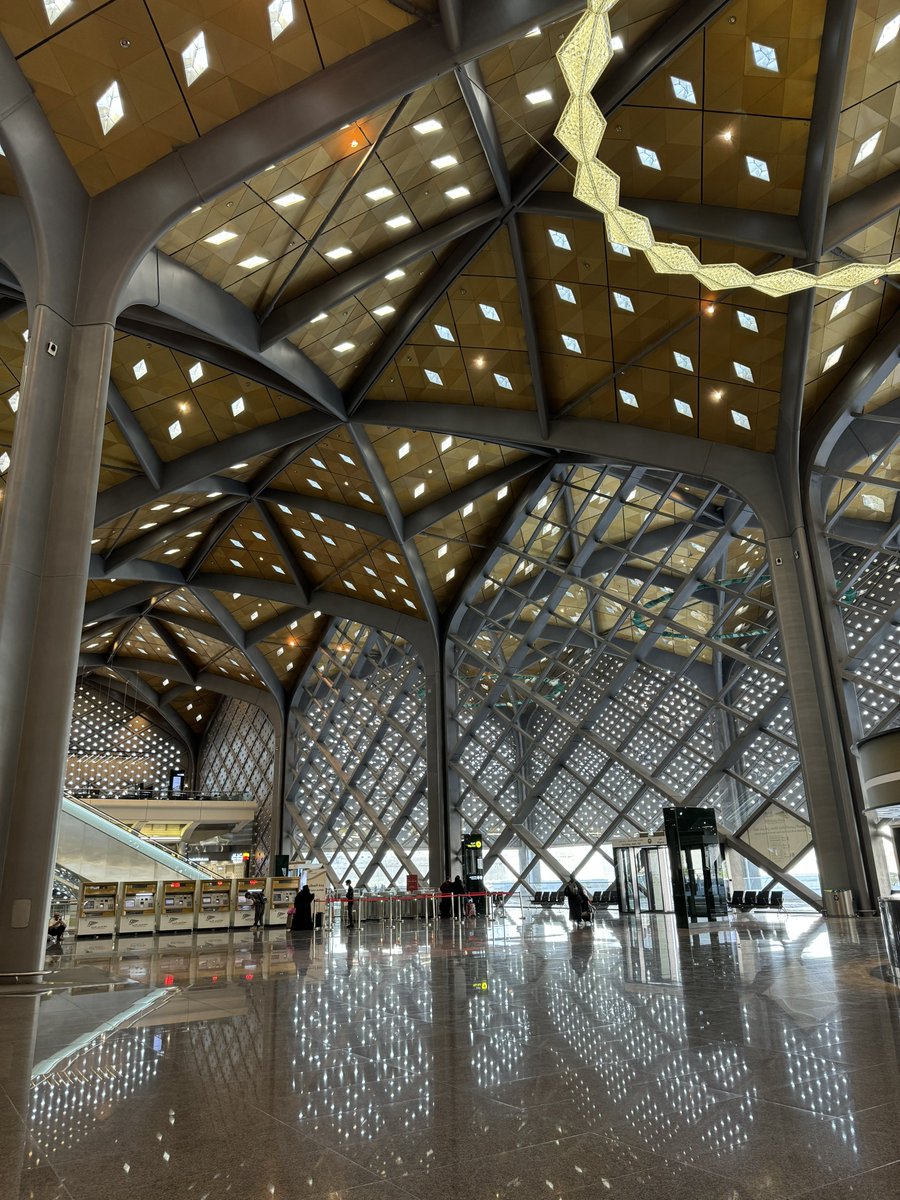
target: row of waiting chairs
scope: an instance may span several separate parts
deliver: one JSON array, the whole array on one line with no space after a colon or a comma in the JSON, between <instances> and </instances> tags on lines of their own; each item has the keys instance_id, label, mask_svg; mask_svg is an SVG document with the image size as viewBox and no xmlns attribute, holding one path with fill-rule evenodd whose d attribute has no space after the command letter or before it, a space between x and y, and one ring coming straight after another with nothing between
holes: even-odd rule
<instances>
[{"instance_id":1,"label":"row of waiting chairs","mask_svg":"<svg viewBox=\"0 0 900 1200\"><path fill-rule=\"evenodd\" d=\"M562 891L539 891L534 894L531 905L544 908L560 906L566 903L566 898ZM591 903L593 907L608 907L617 903L618 897L617 886L613 884L603 890L595 891L591 897Z\"/></svg>"},{"instance_id":2,"label":"row of waiting chairs","mask_svg":"<svg viewBox=\"0 0 900 1200\"><path fill-rule=\"evenodd\" d=\"M742 891L735 890L729 901L729 906L745 912L753 910L783 910L783 892L774 890L770 892Z\"/></svg>"}]
</instances>

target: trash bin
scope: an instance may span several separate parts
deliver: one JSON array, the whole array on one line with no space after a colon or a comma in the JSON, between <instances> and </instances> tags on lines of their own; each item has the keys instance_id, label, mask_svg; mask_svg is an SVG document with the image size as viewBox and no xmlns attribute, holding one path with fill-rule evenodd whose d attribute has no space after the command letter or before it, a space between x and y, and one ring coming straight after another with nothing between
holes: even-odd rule
<instances>
[{"instance_id":1,"label":"trash bin","mask_svg":"<svg viewBox=\"0 0 900 1200\"><path fill-rule=\"evenodd\" d=\"M824 894L825 910L826 916L842 918L853 918L856 914L853 899L853 892L849 889L825 889Z\"/></svg>"}]
</instances>

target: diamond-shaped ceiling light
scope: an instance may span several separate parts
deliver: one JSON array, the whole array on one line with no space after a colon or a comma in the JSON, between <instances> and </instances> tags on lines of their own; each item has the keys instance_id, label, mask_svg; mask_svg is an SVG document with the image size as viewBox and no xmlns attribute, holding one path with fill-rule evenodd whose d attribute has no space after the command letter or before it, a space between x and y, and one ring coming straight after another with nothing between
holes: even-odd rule
<instances>
[{"instance_id":1,"label":"diamond-shaped ceiling light","mask_svg":"<svg viewBox=\"0 0 900 1200\"><path fill-rule=\"evenodd\" d=\"M280 35L294 20L294 14L292 0L273 0L268 6L268 12L271 36L274 42Z\"/></svg>"},{"instance_id":2,"label":"diamond-shaped ceiling light","mask_svg":"<svg viewBox=\"0 0 900 1200\"><path fill-rule=\"evenodd\" d=\"M209 62L204 35L201 30L182 52L182 56L187 84L191 85L209 68Z\"/></svg>"},{"instance_id":3,"label":"diamond-shaped ceiling light","mask_svg":"<svg viewBox=\"0 0 900 1200\"><path fill-rule=\"evenodd\" d=\"M104 135L108 135L113 128L124 116L124 109L117 82L113 81L109 88L103 93L96 103L97 110Z\"/></svg>"}]
</instances>

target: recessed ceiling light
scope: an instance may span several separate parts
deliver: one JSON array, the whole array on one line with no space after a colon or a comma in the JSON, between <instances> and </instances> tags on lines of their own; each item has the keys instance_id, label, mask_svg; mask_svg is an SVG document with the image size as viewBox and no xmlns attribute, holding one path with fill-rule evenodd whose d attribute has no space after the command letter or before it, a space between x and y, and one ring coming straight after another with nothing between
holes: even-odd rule
<instances>
[{"instance_id":1,"label":"recessed ceiling light","mask_svg":"<svg viewBox=\"0 0 900 1200\"><path fill-rule=\"evenodd\" d=\"M386 281L394 281L405 276L405 270L397 268L388 273L384 277Z\"/></svg>"},{"instance_id":2,"label":"recessed ceiling light","mask_svg":"<svg viewBox=\"0 0 900 1200\"><path fill-rule=\"evenodd\" d=\"M453 166L458 165L458 160L453 154L446 154L431 160L431 165L437 170L443 170Z\"/></svg>"},{"instance_id":3,"label":"recessed ceiling light","mask_svg":"<svg viewBox=\"0 0 900 1200\"><path fill-rule=\"evenodd\" d=\"M412 220L409 216L401 214L389 219L384 222L386 226L393 229L402 228L411 224Z\"/></svg>"},{"instance_id":4,"label":"recessed ceiling light","mask_svg":"<svg viewBox=\"0 0 900 1200\"><path fill-rule=\"evenodd\" d=\"M168 433L172 441L182 434L182 427L179 420L176 420L168 426Z\"/></svg>"},{"instance_id":5,"label":"recessed ceiling light","mask_svg":"<svg viewBox=\"0 0 900 1200\"><path fill-rule=\"evenodd\" d=\"M499 489L496 496L497 501L501 501L508 495L509 489L507 485L505 485Z\"/></svg>"},{"instance_id":6,"label":"recessed ceiling light","mask_svg":"<svg viewBox=\"0 0 900 1200\"><path fill-rule=\"evenodd\" d=\"M636 149L639 160L646 167L656 170L661 170L661 165L658 157L655 151L637 145Z\"/></svg>"},{"instance_id":7,"label":"recessed ceiling light","mask_svg":"<svg viewBox=\"0 0 900 1200\"><path fill-rule=\"evenodd\" d=\"M735 425L746 430L750 430L751 427L749 419L745 414L736 410L731 410L731 416Z\"/></svg>"},{"instance_id":8,"label":"recessed ceiling light","mask_svg":"<svg viewBox=\"0 0 900 1200\"><path fill-rule=\"evenodd\" d=\"M385 317L392 314L396 311L393 305L385 304L378 307L373 310L373 315L380 318Z\"/></svg>"},{"instance_id":9,"label":"recessed ceiling light","mask_svg":"<svg viewBox=\"0 0 900 1200\"><path fill-rule=\"evenodd\" d=\"M305 195L295 191L290 191L272 200L274 204L280 207L286 208L306 200Z\"/></svg>"},{"instance_id":10,"label":"recessed ceiling light","mask_svg":"<svg viewBox=\"0 0 900 1200\"><path fill-rule=\"evenodd\" d=\"M445 579L446 582L450 582L455 576L456 572L456 568L451 568L446 572Z\"/></svg>"},{"instance_id":11,"label":"recessed ceiling light","mask_svg":"<svg viewBox=\"0 0 900 1200\"><path fill-rule=\"evenodd\" d=\"M571 250L571 246L568 237L561 231L550 229L548 233L553 245L564 250Z\"/></svg>"},{"instance_id":12,"label":"recessed ceiling light","mask_svg":"<svg viewBox=\"0 0 900 1200\"><path fill-rule=\"evenodd\" d=\"M108 135L112 129L124 116L124 109L117 82L113 81L109 87L96 102L96 106L103 134Z\"/></svg>"},{"instance_id":13,"label":"recessed ceiling light","mask_svg":"<svg viewBox=\"0 0 900 1200\"><path fill-rule=\"evenodd\" d=\"M759 67L766 70L777 72L779 68L775 49L766 45L755 42L751 42L752 52L755 64Z\"/></svg>"},{"instance_id":14,"label":"recessed ceiling light","mask_svg":"<svg viewBox=\"0 0 900 1200\"><path fill-rule=\"evenodd\" d=\"M691 357L680 352L673 351L673 357L677 366L682 369L689 371L693 371L693 365Z\"/></svg>"},{"instance_id":15,"label":"recessed ceiling light","mask_svg":"<svg viewBox=\"0 0 900 1200\"><path fill-rule=\"evenodd\" d=\"M766 161L747 155L745 160L749 174L753 177L766 181L770 180L769 170Z\"/></svg>"},{"instance_id":16,"label":"recessed ceiling light","mask_svg":"<svg viewBox=\"0 0 900 1200\"><path fill-rule=\"evenodd\" d=\"M71 6L72 0L43 0L44 7L49 21L51 25Z\"/></svg>"},{"instance_id":17,"label":"recessed ceiling light","mask_svg":"<svg viewBox=\"0 0 900 1200\"><path fill-rule=\"evenodd\" d=\"M394 190L386 186L380 186L366 193L366 198L375 203L382 201L394 195Z\"/></svg>"},{"instance_id":18,"label":"recessed ceiling light","mask_svg":"<svg viewBox=\"0 0 900 1200\"><path fill-rule=\"evenodd\" d=\"M455 186L445 191L445 195L451 200L455 200L463 198L471 194L470 189L464 185L455 185Z\"/></svg>"},{"instance_id":19,"label":"recessed ceiling light","mask_svg":"<svg viewBox=\"0 0 900 1200\"><path fill-rule=\"evenodd\" d=\"M346 246L339 246L325 253L325 257L335 261L349 256L352 252L350 248Z\"/></svg>"},{"instance_id":20,"label":"recessed ceiling light","mask_svg":"<svg viewBox=\"0 0 900 1200\"><path fill-rule=\"evenodd\" d=\"M334 352L342 354L355 349L355 344L349 341L344 341L334 346Z\"/></svg>"},{"instance_id":21,"label":"recessed ceiling light","mask_svg":"<svg viewBox=\"0 0 900 1200\"><path fill-rule=\"evenodd\" d=\"M853 162L854 167L858 165L873 154L879 141L883 130L878 130L860 144Z\"/></svg>"},{"instance_id":22,"label":"recessed ceiling light","mask_svg":"<svg viewBox=\"0 0 900 1200\"><path fill-rule=\"evenodd\" d=\"M444 543L437 551L437 557L440 558L444 557L448 551L448 544Z\"/></svg>"},{"instance_id":23,"label":"recessed ceiling light","mask_svg":"<svg viewBox=\"0 0 900 1200\"><path fill-rule=\"evenodd\" d=\"M462 515L464 518L470 516L474 510L474 503L471 502L466 504L462 510Z\"/></svg>"},{"instance_id":24,"label":"recessed ceiling light","mask_svg":"<svg viewBox=\"0 0 900 1200\"><path fill-rule=\"evenodd\" d=\"M133 372L136 379L140 379L147 374L148 368L144 359L142 359L133 365Z\"/></svg>"},{"instance_id":25,"label":"recessed ceiling light","mask_svg":"<svg viewBox=\"0 0 900 1200\"><path fill-rule=\"evenodd\" d=\"M446 436L440 444L440 449L442 453L446 452L451 448L453 444L453 440L452 436Z\"/></svg>"},{"instance_id":26,"label":"recessed ceiling light","mask_svg":"<svg viewBox=\"0 0 900 1200\"><path fill-rule=\"evenodd\" d=\"M574 293L568 286L557 283L554 285L560 299L568 303L575 304L577 303Z\"/></svg>"},{"instance_id":27,"label":"recessed ceiling light","mask_svg":"<svg viewBox=\"0 0 900 1200\"><path fill-rule=\"evenodd\" d=\"M238 263L239 267L244 269L251 270L259 267L268 263L270 261L267 257L259 255L252 255Z\"/></svg>"},{"instance_id":28,"label":"recessed ceiling light","mask_svg":"<svg viewBox=\"0 0 900 1200\"><path fill-rule=\"evenodd\" d=\"M139 526L139 530L144 531L149 530L157 527L158 522L146 522Z\"/></svg>"},{"instance_id":29,"label":"recessed ceiling light","mask_svg":"<svg viewBox=\"0 0 900 1200\"><path fill-rule=\"evenodd\" d=\"M839 296L833 303L828 319L828 321L842 314L848 306L851 298L851 293L848 291Z\"/></svg>"},{"instance_id":30,"label":"recessed ceiling light","mask_svg":"<svg viewBox=\"0 0 900 1200\"><path fill-rule=\"evenodd\" d=\"M439 131L443 128L442 123L438 120L434 118L428 118L413 125L414 130L418 133L422 135Z\"/></svg>"},{"instance_id":31,"label":"recessed ceiling light","mask_svg":"<svg viewBox=\"0 0 900 1200\"><path fill-rule=\"evenodd\" d=\"M409 442L404 442L398 449L397 456L400 461L409 454L411 448Z\"/></svg>"},{"instance_id":32,"label":"recessed ceiling light","mask_svg":"<svg viewBox=\"0 0 900 1200\"><path fill-rule=\"evenodd\" d=\"M511 382L508 377L500 373L494 372L494 378L500 388L511 391L513 390Z\"/></svg>"},{"instance_id":33,"label":"recessed ceiling light","mask_svg":"<svg viewBox=\"0 0 900 1200\"><path fill-rule=\"evenodd\" d=\"M239 396L232 402L231 407L232 414L236 417L245 411L245 402L243 397Z\"/></svg>"},{"instance_id":34,"label":"recessed ceiling light","mask_svg":"<svg viewBox=\"0 0 900 1200\"><path fill-rule=\"evenodd\" d=\"M292 0L272 0L268 7L268 12L271 37L274 42L280 35L294 21L294 16Z\"/></svg>"},{"instance_id":35,"label":"recessed ceiling light","mask_svg":"<svg viewBox=\"0 0 900 1200\"><path fill-rule=\"evenodd\" d=\"M413 490L413 496L417 498L421 497L424 493L426 489L426 486L424 482L420 482Z\"/></svg>"},{"instance_id":36,"label":"recessed ceiling light","mask_svg":"<svg viewBox=\"0 0 900 1200\"><path fill-rule=\"evenodd\" d=\"M635 311L633 303L630 297L625 294L613 291L613 298L618 308L632 313Z\"/></svg>"},{"instance_id":37,"label":"recessed ceiling light","mask_svg":"<svg viewBox=\"0 0 900 1200\"><path fill-rule=\"evenodd\" d=\"M310 319L309 324L319 323L327 318L327 312L320 312L318 315Z\"/></svg>"},{"instance_id":38,"label":"recessed ceiling light","mask_svg":"<svg viewBox=\"0 0 900 1200\"><path fill-rule=\"evenodd\" d=\"M455 340L453 334L449 328L440 324L435 324L434 329L440 338L446 341L452 342Z\"/></svg>"},{"instance_id":39,"label":"recessed ceiling light","mask_svg":"<svg viewBox=\"0 0 900 1200\"><path fill-rule=\"evenodd\" d=\"M553 98L552 92L546 88L542 88L525 94L525 98L530 104L535 105L551 102Z\"/></svg>"},{"instance_id":40,"label":"recessed ceiling light","mask_svg":"<svg viewBox=\"0 0 900 1200\"><path fill-rule=\"evenodd\" d=\"M692 417L693 415L692 409L690 404L681 400L676 398L674 401L674 405L677 412L681 415L688 417Z\"/></svg>"},{"instance_id":41,"label":"recessed ceiling light","mask_svg":"<svg viewBox=\"0 0 900 1200\"><path fill-rule=\"evenodd\" d=\"M637 408L639 407L637 399L634 393L620 388L619 395L623 403L628 406Z\"/></svg>"},{"instance_id":42,"label":"recessed ceiling light","mask_svg":"<svg viewBox=\"0 0 900 1200\"><path fill-rule=\"evenodd\" d=\"M736 375L742 380L753 383L754 379L753 373L751 368L745 364L734 361L733 366Z\"/></svg>"},{"instance_id":43,"label":"recessed ceiling light","mask_svg":"<svg viewBox=\"0 0 900 1200\"><path fill-rule=\"evenodd\" d=\"M166 510L171 506L167 503L160 503L152 506L151 511L161 511Z\"/></svg>"},{"instance_id":44,"label":"recessed ceiling light","mask_svg":"<svg viewBox=\"0 0 900 1200\"><path fill-rule=\"evenodd\" d=\"M900 31L900 13L893 17L883 26L875 47L875 52L879 51L896 39L897 36Z\"/></svg>"},{"instance_id":45,"label":"recessed ceiling light","mask_svg":"<svg viewBox=\"0 0 900 1200\"><path fill-rule=\"evenodd\" d=\"M193 383L197 382L203 375L203 365L199 362L195 362L189 369L188 373L190 381Z\"/></svg>"},{"instance_id":46,"label":"recessed ceiling light","mask_svg":"<svg viewBox=\"0 0 900 1200\"><path fill-rule=\"evenodd\" d=\"M467 465L467 469L471 471L475 467L479 464L480 458L480 454L475 454L469 458Z\"/></svg>"},{"instance_id":47,"label":"recessed ceiling light","mask_svg":"<svg viewBox=\"0 0 900 1200\"><path fill-rule=\"evenodd\" d=\"M580 354L582 351L579 341L574 337L566 334L562 334L561 339L566 349L572 352Z\"/></svg>"},{"instance_id":48,"label":"recessed ceiling light","mask_svg":"<svg viewBox=\"0 0 900 1200\"><path fill-rule=\"evenodd\" d=\"M738 321L741 327L754 332L758 332L758 325L757 320L753 314L738 310L737 315Z\"/></svg>"},{"instance_id":49,"label":"recessed ceiling light","mask_svg":"<svg viewBox=\"0 0 900 1200\"><path fill-rule=\"evenodd\" d=\"M673 76L670 79L675 97L678 99L691 104L696 104L696 97L692 83L690 81Z\"/></svg>"},{"instance_id":50,"label":"recessed ceiling light","mask_svg":"<svg viewBox=\"0 0 900 1200\"><path fill-rule=\"evenodd\" d=\"M208 69L209 63L204 34L201 30L182 52L182 57L187 85L191 85Z\"/></svg>"},{"instance_id":51,"label":"recessed ceiling light","mask_svg":"<svg viewBox=\"0 0 900 1200\"><path fill-rule=\"evenodd\" d=\"M827 356L823 365L823 373L827 371L837 364L841 357L844 347L842 344L830 352Z\"/></svg>"},{"instance_id":52,"label":"recessed ceiling light","mask_svg":"<svg viewBox=\"0 0 900 1200\"><path fill-rule=\"evenodd\" d=\"M235 232L227 229L222 229L204 239L208 244L217 246L224 244L234 239L239 235Z\"/></svg>"},{"instance_id":53,"label":"recessed ceiling light","mask_svg":"<svg viewBox=\"0 0 900 1200\"><path fill-rule=\"evenodd\" d=\"M425 368L424 373L428 381L439 386L443 386L443 381L441 376L438 372Z\"/></svg>"}]
</instances>

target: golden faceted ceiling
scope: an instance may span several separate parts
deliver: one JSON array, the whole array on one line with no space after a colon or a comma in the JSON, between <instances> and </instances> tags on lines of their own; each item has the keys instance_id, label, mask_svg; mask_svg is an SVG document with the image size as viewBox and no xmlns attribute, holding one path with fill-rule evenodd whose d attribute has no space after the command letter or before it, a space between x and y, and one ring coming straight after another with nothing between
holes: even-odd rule
<instances>
[{"instance_id":1,"label":"golden faceted ceiling","mask_svg":"<svg viewBox=\"0 0 900 1200\"><path fill-rule=\"evenodd\" d=\"M701 5L622 0L610 8L610 60L592 96L606 120L600 155L619 181L616 200L636 218L627 231L573 198L577 164L553 135L569 96L557 56L583 9L546 2L551 21L513 30L486 50L353 119L185 213L157 243L200 309L219 298L243 305L260 333L256 356L215 335L216 322L170 317L139 306L123 313L115 344L83 647L84 669L128 674L189 723L207 719L196 695L232 687L290 695L333 619L347 617L398 631L443 630L456 605L479 596L484 567L499 538L515 537L516 515L561 464L596 458L605 430L630 430L676 460L699 444L770 456L786 430L812 419L897 310L897 284L882 274L849 291L813 291L806 300L723 286L715 264L737 264L734 280L804 268L872 273L897 255L897 211L892 189L900 155L895 114L900 66L900 18L889 3L753 0ZM478 20L477 4L374 0L187 0L23 0L0 11L0 29L88 192L103 193L219 127L237 130L263 100L353 64L355 56L421 26L442 29L450 44ZM0 451L10 454L28 320L11 285L0 333ZM649 226L683 260L711 265L711 273L665 274L637 246ZM15 193L13 174L0 158L0 191ZM871 404L885 404L896 394L891 376Z\"/></svg>"}]
</instances>

